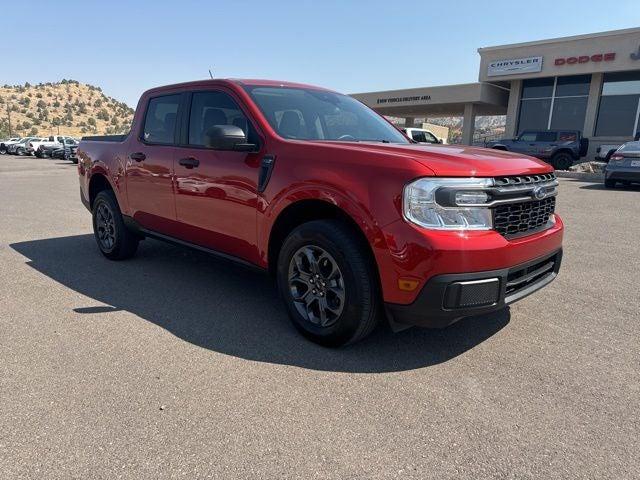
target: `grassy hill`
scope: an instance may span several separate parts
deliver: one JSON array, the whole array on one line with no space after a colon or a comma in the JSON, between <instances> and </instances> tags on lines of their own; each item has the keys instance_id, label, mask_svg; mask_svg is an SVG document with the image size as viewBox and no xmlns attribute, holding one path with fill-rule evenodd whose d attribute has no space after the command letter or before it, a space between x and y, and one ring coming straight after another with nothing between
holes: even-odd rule
<instances>
[{"instance_id":1,"label":"grassy hill","mask_svg":"<svg viewBox=\"0 0 640 480\"><path fill-rule=\"evenodd\" d=\"M57 134L79 137L86 134L115 134L128 132L133 116L134 110L125 104L105 95L99 87L80 83L73 80L62 80L61 82L32 85L28 83L14 86L6 85L0 87L0 139L9 136L9 116L11 124L11 134L23 136L45 136Z\"/></svg>"}]
</instances>

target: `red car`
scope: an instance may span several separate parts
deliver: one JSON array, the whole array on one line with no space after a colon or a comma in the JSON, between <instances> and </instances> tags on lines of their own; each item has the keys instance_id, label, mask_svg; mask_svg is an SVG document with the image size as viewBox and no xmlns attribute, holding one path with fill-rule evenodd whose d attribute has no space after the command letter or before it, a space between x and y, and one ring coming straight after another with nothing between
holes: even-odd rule
<instances>
[{"instance_id":1,"label":"red car","mask_svg":"<svg viewBox=\"0 0 640 480\"><path fill-rule=\"evenodd\" d=\"M463 317L501 309L550 283L558 274L562 252L563 223L554 210L558 184L551 166L534 158L506 152L461 146L415 144L378 114L349 96L307 85L261 80L207 80L152 89L141 97L129 135L83 138L78 149L81 200L92 213L95 237L102 254L115 261L133 256L141 239L152 237L190 246L269 271L275 277L293 324L306 336L323 345L339 346L364 338L384 316L395 330L409 325L444 327Z\"/></svg>"}]
</instances>

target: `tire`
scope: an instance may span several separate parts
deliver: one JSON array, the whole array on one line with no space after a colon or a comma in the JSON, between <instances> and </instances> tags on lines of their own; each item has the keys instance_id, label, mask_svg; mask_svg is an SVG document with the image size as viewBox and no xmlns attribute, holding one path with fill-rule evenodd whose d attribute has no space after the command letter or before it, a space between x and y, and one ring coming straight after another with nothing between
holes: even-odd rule
<instances>
[{"instance_id":1,"label":"tire","mask_svg":"<svg viewBox=\"0 0 640 480\"><path fill-rule=\"evenodd\" d=\"M23 148L19 148L17 149L15 154L19 156L24 156L25 154L25 150Z\"/></svg>"},{"instance_id":2,"label":"tire","mask_svg":"<svg viewBox=\"0 0 640 480\"><path fill-rule=\"evenodd\" d=\"M551 159L551 163L554 168L558 170L566 170L573 165L573 158L570 154L563 152L559 152L554 155Z\"/></svg>"},{"instance_id":3,"label":"tire","mask_svg":"<svg viewBox=\"0 0 640 480\"><path fill-rule=\"evenodd\" d=\"M104 190L99 192L94 201L92 211L94 236L100 250L104 256L111 260L123 260L132 257L136 252L140 238L132 232L126 228L114 193L110 190Z\"/></svg>"},{"instance_id":4,"label":"tire","mask_svg":"<svg viewBox=\"0 0 640 480\"><path fill-rule=\"evenodd\" d=\"M351 227L338 220L319 220L302 224L291 232L284 242L278 258L277 269L278 288L293 324L305 337L319 344L330 347L338 347L359 341L372 332L378 322L381 302L376 269L366 250ZM323 315L319 308L325 306ZM316 261L314 266L310 258Z\"/></svg>"},{"instance_id":5,"label":"tire","mask_svg":"<svg viewBox=\"0 0 640 480\"><path fill-rule=\"evenodd\" d=\"M615 188L617 182L615 180L605 179L604 186L605 184L605 188Z\"/></svg>"},{"instance_id":6,"label":"tire","mask_svg":"<svg viewBox=\"0 0 640 480\"><path fill-rule=\"evenodd\" d=\"M7 152L7 147L5 145L1 145L3 146L0 146L0 153L1 155L5 155Z\"/></svg>"}]
</instances>

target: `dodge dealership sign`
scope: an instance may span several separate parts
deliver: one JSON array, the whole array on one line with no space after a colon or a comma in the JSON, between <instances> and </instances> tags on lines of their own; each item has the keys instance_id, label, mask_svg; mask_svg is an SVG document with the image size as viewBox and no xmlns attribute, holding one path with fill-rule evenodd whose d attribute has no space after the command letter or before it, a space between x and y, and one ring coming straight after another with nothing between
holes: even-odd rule
<instances>
[{"instance_id":1,"label":"dodge dealership sign","mask_svg":"<svg viewBox=\"0 0 640 480\"><path fill-rule=\"evenodd\" d=\"M536 57L530 57L513 59L499 60L489 63L487 74L489 76L499 76L516 74L541 72L542 68L543 58L541 55Z\"/></svg>"},{"instance_id":2,"label":"dodge dealership sign","mask_svg":"<svg viewBox=\"0 0 640 480\"><path fill-rule=\"evenodd\" d=\"M590 62L594 62L611 61L615 60L616 56L615 52L610 52L608 53L600 53L589 55L572 56L566 57L556 58L554 62L555 66L582 64Z\"/></svg>"}]
</instances>

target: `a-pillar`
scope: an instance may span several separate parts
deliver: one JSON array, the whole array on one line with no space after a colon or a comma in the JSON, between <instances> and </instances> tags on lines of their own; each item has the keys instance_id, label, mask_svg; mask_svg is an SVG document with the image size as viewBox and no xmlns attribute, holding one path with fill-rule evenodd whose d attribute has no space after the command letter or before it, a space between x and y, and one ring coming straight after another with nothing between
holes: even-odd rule
<instances>
[{"instance_id":1,"label":"a-pillar","mask_svg":"<svg viewBox=\"0 0 640 480\"><path fill-rule=\"evenodd\" d=\"M472 103L467 103L464 108L464 112L461 143L465 145L472 145L475 128L476 110L476 106Z\"/></svg>"}]
</instances>

